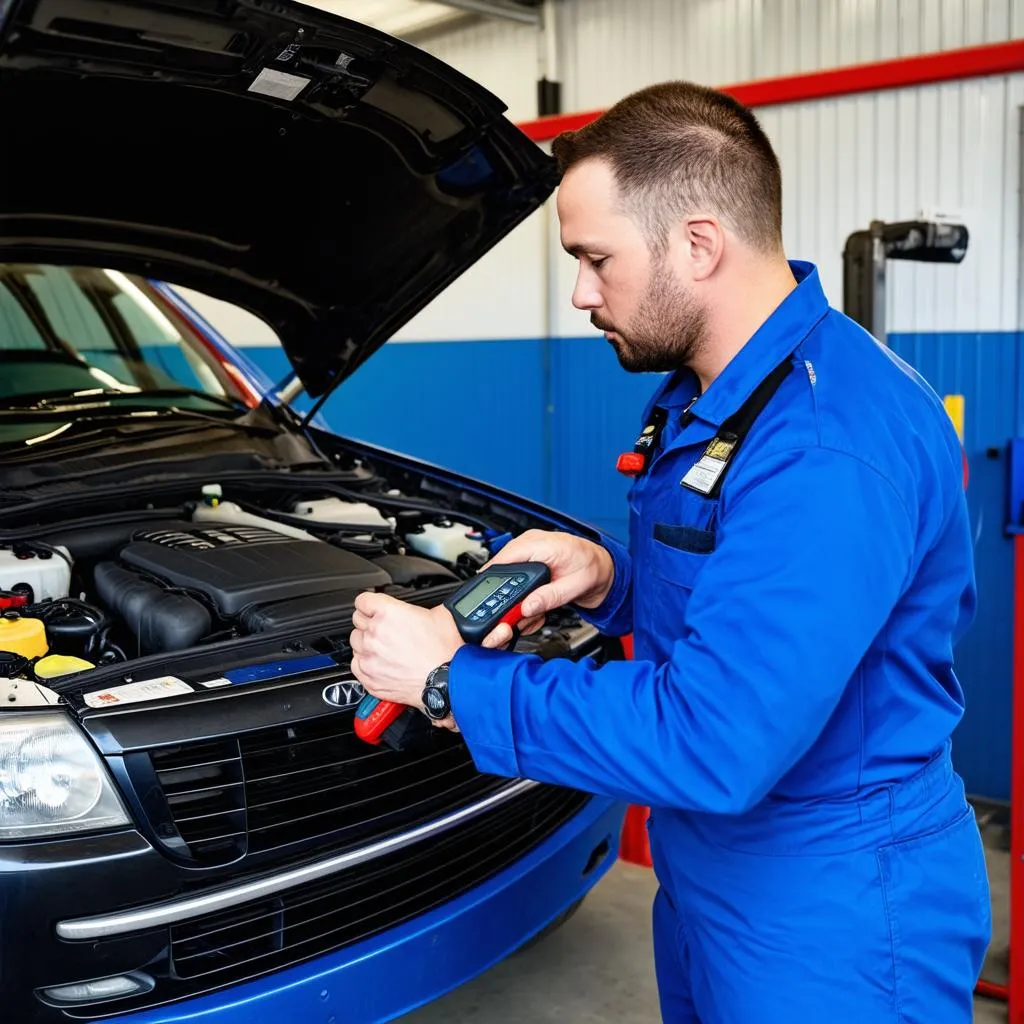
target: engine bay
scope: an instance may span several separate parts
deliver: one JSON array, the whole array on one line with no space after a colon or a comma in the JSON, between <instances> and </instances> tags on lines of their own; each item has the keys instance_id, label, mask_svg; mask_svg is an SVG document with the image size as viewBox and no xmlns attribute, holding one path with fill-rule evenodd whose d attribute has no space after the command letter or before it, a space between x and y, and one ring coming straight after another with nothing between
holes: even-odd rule
<instances>
[{"instance_id":1,"label":"engine bay","mask_svg":"<svg viewBox=\"0 0 1024 1024\"><path fill-rule=\"evenodd\" d=\"M278 474L208 481L182 500L182 486L133 496L118 507L26 528L20 536L6 529L0 542L0 678L32 680L57 690L88 690L90 673L109 681L111 670L162 657L170 665L176 656L232 642L258 641L305 629L324 650L324 637L334 635L336 649L343 647L354 599L361 591L376 590L404 599L441 599L445 593L476 573L523 522L499 516L488 502L447 501L423 479L396 473L384 479L360 465L360 472L332 474L280 480Z\"/></svg>"}]
</instances>

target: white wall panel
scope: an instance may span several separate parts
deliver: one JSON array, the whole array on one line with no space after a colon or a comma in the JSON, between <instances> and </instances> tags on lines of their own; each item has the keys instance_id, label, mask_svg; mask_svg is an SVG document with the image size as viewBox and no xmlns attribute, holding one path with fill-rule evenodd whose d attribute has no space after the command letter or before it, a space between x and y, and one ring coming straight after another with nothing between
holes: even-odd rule
<instances>
[{"instance_id":1,"label":"white wall panel","mask_svg":"<svg viewBox=\"0 0 1024 1024\"><path fill-rule=\"evenodd\" d=\"M1017 118L1024 95L1024 75L894 91L776 108L762 112L761 121L778 152L784 175L784 238L789 255L818 262L825 287L834 305L842 305L842 248L848 235L878 217L886 220L909 219L928 209L962 214L971 234L967 258L957 267L890 263L889 322L892 331L1014 330L1017 326Z\"/></svg>"},{"instance_id":2,"label":"white wall panel","mask_svg":"<svg viewBox=\"0 0 1024 1024\"><path fill-rule=\"evenodd\" d=\"M400 341L473 340L525 338L534 339L546 334L544 319L547 275L543 261L547 212L541 209L523 222L478 263L457 280L394 337Z\"/></svg>"},{"instance_id":3,"label":"white wall panel","mask_svg":"<svg viewBox=\"0 0 1024 1024\"><path fill-rule=\"evenodd\" d=\"M559 21L566 110L582 110L606 106L628 92L654 81L682 77L714 86L1006 40L1024 35L1024 0L562 0Z\"/></svg>"},{"instance_id":4,"label":"white wall panel","mask_svg":"<svg viewBox=\"0 0 1024 1024\"><path fill-rule=\"evenodd\" d=\"M262 319L236 305L181 286L175 286L175 290L204 318L233 344L245 348L275 348L281 343L274 329Z\"/></svg>"},{"instance_id":5,"label":"white wall panel","mask_svg":"<svg viewBox=\"0 0 1024 1024\"><path fill-rule=\"evenodd\" d=\"M418 45L484 86L504 101L508 108L508 116L517 121L531 119L537 116L536 83L539 77L539 33L535 27L515 22L487 19L473 19L455 28L416 40Z\"/></svg>"}]
</instances>

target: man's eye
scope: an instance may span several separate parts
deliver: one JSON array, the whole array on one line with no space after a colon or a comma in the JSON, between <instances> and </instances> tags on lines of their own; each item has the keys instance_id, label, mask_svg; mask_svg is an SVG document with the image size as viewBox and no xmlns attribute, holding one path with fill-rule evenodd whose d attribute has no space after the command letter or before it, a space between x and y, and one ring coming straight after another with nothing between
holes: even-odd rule
<instances>
[{"instance_id":1,"label":"man's eye","mask_svg":"<svg viewBox=\"0 0 1024 1024\"><path fill-rule=\"evenodd\" d=\"M604 264L608 258L607 257L595 258L597 259L592 258L590 262L592 266L595 270L599 270Z\"/></svg>"}]
</instances>

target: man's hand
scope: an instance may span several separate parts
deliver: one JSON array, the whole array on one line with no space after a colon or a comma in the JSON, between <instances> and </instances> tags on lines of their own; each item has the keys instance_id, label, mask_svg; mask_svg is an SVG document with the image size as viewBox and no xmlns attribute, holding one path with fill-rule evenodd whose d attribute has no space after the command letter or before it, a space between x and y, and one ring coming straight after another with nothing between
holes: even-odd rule
<instances>
[{"instance_id":1,"label":"man's hand","mask_svg":"<svg viewBox=\"0 0 1024 1024\"><path fill-rule=\"evenodd\" d=\"M356 598L350 644L353 652L352 672L367 692L378 698L423 710L421 695L431 670L450 660L464 643L448 610L442 604L429 610L381 594L366 592ZM503 639L494 630L484 641L484 647L501 646L508 638ZM455 723L449 718L436 724L453 728Z\"/></svg>"},{"instance_id":2,"label":"man's hand","mask_svg":"<svg viewBox=\"0 0 1024 1024\"><path fill-rule=\"evenodd\" d=\"M584 608L595 608L604 600L611 588L614 578L614 567L610 554L601 546L570 534L550 531L530 530L507 543L487 565L533 561L545 563L551 571L551 582L533 592L523 601L523 619L519 626L520 632L527 634L534 632L543 625L545 614L572 602ZM513 634L509 626L498 626L490 635L498 646L507 642Z\"/></svg>"}]
</instances>

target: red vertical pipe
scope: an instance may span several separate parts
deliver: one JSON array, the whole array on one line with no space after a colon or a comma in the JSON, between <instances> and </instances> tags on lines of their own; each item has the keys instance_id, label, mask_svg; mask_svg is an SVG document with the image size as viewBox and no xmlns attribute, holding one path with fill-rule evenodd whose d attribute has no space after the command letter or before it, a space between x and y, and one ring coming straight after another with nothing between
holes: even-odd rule
<instances>
[{"instance_id":1,"label":"red vertical pipe","mask_svg":"<svg viewBox=\"0 0 1024 1024\"><path fill-rule=\"evenodd\" d=\"M620 859L629 863L648 868L653 867L646 825L649 814L649 808L640 806L630 806L627 810L621 837L620 852ZM633 658L633 635L629 634L621 639L624 656L628 661Z\"/></svg>"},{"instance_id":2,"label":"red vertical pipe","mask_svg":"<svg viewBox=\"0 0 1024 1024\"><path fill-rule=\"evenodd\" d=\"M1011 804L1010 938L1008 1001L1008 1024L1024 1024L1024 972L1020 960L1024 953L1024 535L1017 534L1014 541L1013 672L1012 677Z\"/></svg>"}]
</instances>

